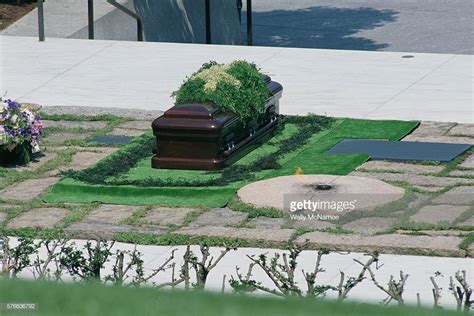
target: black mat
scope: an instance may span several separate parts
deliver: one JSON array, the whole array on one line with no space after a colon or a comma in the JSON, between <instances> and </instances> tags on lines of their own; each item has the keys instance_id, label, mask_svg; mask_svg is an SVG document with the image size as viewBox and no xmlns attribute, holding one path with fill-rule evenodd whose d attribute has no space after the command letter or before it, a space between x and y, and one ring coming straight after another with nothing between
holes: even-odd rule
<instances>
[{"instance_id":1,"label":"black mat","mask_svg":"<svg viewBox=\"0 0 474 316\"><path fill-rule=\"evenodd\" d=\"M362 139L345 139L324 153L327 154L344 154L365 153L370 156L373 160L415 161L435 161L448 162L467 151L473 145L467 144L454 144L442 143L420 142L396 141L370 140Z\"/></svg>"},{"instance_id":2,"label":"black mat","mask_svg":"<svg viewBox=\"0 0 474 316\"><path fill-rule=\"evenodd\" d=\"M103 136L97 136L93 138L90 142L96 144L101 144L120 145L124 145L129 143L133 138L134 137L124 136L109 135L105 135Z\"/></svg>"}]
</instances>

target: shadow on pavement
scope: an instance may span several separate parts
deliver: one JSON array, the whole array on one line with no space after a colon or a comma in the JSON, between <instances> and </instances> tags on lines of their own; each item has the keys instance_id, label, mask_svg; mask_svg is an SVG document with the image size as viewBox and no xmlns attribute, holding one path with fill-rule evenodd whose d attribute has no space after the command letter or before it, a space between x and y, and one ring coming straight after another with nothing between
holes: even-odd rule
<instances>
[{"instance_id":1,"label":"shadow on pavement","mask_svg":"<svg viewBox=\"0 0 474 316\"><path fill-rule=\"evenodd\" d=\"M359 50L380 50L390 45L385 43L377 43L373 40L354 35L361 31L373 29L396 20L398 12L391 10L378 10L366 7L355 9L318 6L304 9L292 10L277 10L266 12L253 12L253 23L254 45L259 46L267 46L336 49ZM242 13L241 37L246 40L246 14Z\"/></svg>"}]
</instances>

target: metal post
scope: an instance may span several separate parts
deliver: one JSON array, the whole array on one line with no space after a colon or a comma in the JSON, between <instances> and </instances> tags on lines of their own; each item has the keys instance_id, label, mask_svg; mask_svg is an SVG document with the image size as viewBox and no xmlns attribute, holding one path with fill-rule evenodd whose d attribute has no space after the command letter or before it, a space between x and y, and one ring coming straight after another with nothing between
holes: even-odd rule
<instances>
[{"instance_id":1,"label":"metal post","mask_svg":"<svg viewBox=\"0 0 474 316\"><path fill-rule=\"evenodd\" d=\"M88 33L89 39L94 39L94 1L92 0L88 0Z\"/></svg>"},{"instance_id":2,"label":"metal post","mask_svg":"<svg viewBox=\"0 0 474 316\"><path fill-rule=\"evenodd\" d=\"M137 40L139 41L143 41L143 27L141 21L142 20L137 19Z\"/></svg>"},{"instance_id":3,"label":"metal post","mask_svg":"<svg viewBox=\"0 0 474 316\"><path fill-rule=\"evenodd\" d=\"M247 45L249 46L253 46L253 30L252 11L252 0L247 0Z\"/></svg>"},{"instance_id":4,"label":"metal post","mask_svg":"<svg viewBox=\"0 0 474 316\"><path fill-rule=\"evenodd\" d=\"M211 16L210 9L210 0L205 0L205 16L206 34L206 42L207 44L211 44L211 23L210 14Z\"/></svg>"},{"instance_id":5,"label":"metal post","mask_svg":"<svg viewBox=\"0 0 474 316\"><path fill-rule=\"evenodd\" d=\"M38 21L38 27L39 41L45 41L45 37L44 20L44 15L43 0L39 0L37 1Z\"/></svg>"}]
</instances>

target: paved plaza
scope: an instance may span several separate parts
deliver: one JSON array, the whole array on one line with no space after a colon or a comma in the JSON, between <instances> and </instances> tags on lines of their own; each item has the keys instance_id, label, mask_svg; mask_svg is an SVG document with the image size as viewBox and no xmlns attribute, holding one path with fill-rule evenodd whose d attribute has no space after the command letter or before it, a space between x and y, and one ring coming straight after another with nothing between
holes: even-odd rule
<instances>
[{"instance_id":1,"label":"paved plaza","mask_svg":"<svg viewBox=\"0 0 474 316\"><path fill-rule=\"evenodd\" d=\"M473 55L404 53L237 46L135 42L74 40L51 38L41 44L36 38L0 36L2 70L0 86L0 93L23 102L37 103L46 106L79 106L112 107L125 109L166 110L173 104L171 93L181 84L183 79L205 62L212 60L226 62L237 59L245 59L255 63L285 87L280 110L283 114L303 114L311 113L340 117L437 121L467 123L474 122L472 88L474 84ZM403 58L408 55L414 58Z\"/></svg>"}]
</instances>

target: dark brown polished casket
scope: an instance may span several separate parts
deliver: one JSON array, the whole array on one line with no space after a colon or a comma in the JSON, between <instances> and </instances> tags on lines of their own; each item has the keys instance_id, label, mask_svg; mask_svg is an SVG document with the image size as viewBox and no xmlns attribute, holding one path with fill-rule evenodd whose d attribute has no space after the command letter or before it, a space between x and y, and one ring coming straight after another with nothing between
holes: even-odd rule
<instances>
[{"instance_id":1,"label":"dark brown polished casket","mask_svg":"<svg viewBox=\"0 0 474 316\"><path fill-rule=\"evenodd\" d=\"M279 123L279 101L281 97L283 88L279 83L272 81L270 77L264 76L270 95L266 103L265 112L253 120L244 123L235 113L224 112L208 104L179 104L166 111L163 116L156 119L152 124L153 131L156 138L156 154L152 159L152 168L176 169L216 170L230 165L257 147L262 142L274 135Z\"/></svg>"}]
</instances>

